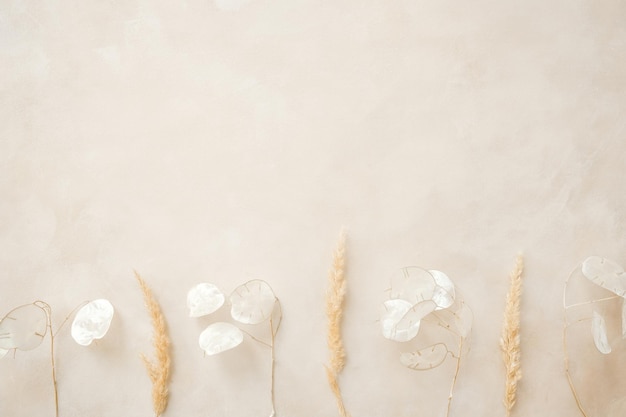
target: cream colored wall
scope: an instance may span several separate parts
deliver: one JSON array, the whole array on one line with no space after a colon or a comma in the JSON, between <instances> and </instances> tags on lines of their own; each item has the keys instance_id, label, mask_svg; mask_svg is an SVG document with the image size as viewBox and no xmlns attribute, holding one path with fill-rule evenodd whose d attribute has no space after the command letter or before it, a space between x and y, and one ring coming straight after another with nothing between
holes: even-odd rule
<instances>
[{"instance_id":1,"label":"cream colored wall","mask_svg":"<svg viewBox=\"0 0 626 417\"><path fill-rule=\"evenodd\" d=\"M623 24L626 8L620 1L331 1L223 0L33 1L0 1L0 314L40 298L52 306L56 325L80 302L105 296L117 307L108 337L87 349L74 344L66 327L56 337L61 417L151 416L150 384L138 355L150 351L151 327L132 270L140 271L159 299L171 330L174 364L169 408L165 415L254 417L269 415L267 351L249 342L219 357L203 357L196 337L212 320L187 318L185 294L193 284L208 280L228 292L250 278L266 279L282 302L285 320L276 340L276 415L284 417L329 416L338 414L322 368L326 361L324 297L332 250L341 225L348 227L348 289L344 331L348 362L341 379L346 405L353 417L443 416L451 369L416 374L398 363L399 345L382 338L377 320L392 272L410 264L444 271L456 282L475 314L471 351L461 369L450 415L472 417L502 415L503 372L498 343L509 273L519 250L525 253L526 272L522 319L524 379L519 388L518 416L573 416L578 412L565 377L561 344L563 283L572 269L589 254L626 262L626 196L624 192L626 31ZM0 415L13 417L54 415L47 344L0 360ZM614 389L625 383L611 365L587 389L604 380Z\"/></svg>"}]
</instances>

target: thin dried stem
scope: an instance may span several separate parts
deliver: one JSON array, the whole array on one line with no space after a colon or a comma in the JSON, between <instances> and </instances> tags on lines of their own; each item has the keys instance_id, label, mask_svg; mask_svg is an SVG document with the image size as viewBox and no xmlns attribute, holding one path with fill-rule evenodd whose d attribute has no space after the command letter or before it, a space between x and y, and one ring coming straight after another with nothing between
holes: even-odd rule
<instances>
[{"instance_id":1,"label":"thin dried stem","mask_svg":"<svg viewBox=\"0 0 626 417\"><path fill-rule=\"evenodd\" d=\"M135 270L135 276L143 293L145 304L150 315L153 327L153 343L155 350L155 356L156 360L152 361L142 354L141 357L148 372L152 385L152 397L155 416L158 417L165 411L168 401L168 384L170 372L171 362L169 350L169 340L165 323L164 317L159 306L150 289L140 275Z\"/></svg>"},{"instance_id":2,"label":"thin dried stem","mask_svg":"<svg viewBox=\"0 0 626 417\"><path fill-rule=\"evenodd\" d=\"M521 356L520 341L520 310L522 287L523 259L519 254L516 259L516 264L510 276L510 287L507 295L503 329L500 345L502 351L506 374L504 404L506 411L506 416L509 417L516 401L517 389L517 385L522 377L520 357Z\"/></svg>"},{"instance_id":3,"label":"thin dried stem","mask_svg":"<svg viewBox=\"0 0 626 417\"><path fill-rule=\"evenodd\" d=\"M61 324L59 326L54 334L55 337L60 331L61 331L64 326L69 320L79 309L83 307L89 303L89 301L84 301L84 302L75 307L65 318Z\"/></svg>"},{"instance_id":4,"label":"thin dried stem","mask_svg":"<svg viewBox=\"0 0 626 417\"><path fill-rule=\"evenodd\" d=\"M270 370L270 397L272 404L272 411L269 417L274 417L276 414L276 408L274 394L274 370L276 362L276 357L274 349L276 336L280 327L283 317L282 307L280 306L280 302L277 297L276 304L279 310L278 323L274 329L274 318L273 314L270 318L270 333L271 337L270 342L270 355L271 359Z\"/></svg>"},{"instance_id":5,"label":"thin dried stem","mask_svg":"<svg viewBox=\"0 0 626 417\"><path fill-rule=\"evenodd\" d=\"M87 301L79 305L70 312L55 332L52 325L52 309L50 305L44 301L38 300L32 304L43 310L46 316L46 326L50 336L50 346L51 368L51 372L53 384L55 407L55 416L58 417L59 413L58 388L58 384L56 376L55 353L55 338L66 323L76 311L88 303ZM45 333L41 337L45 337Z\"/></svg>"},{"instance_id":6,"label":"thin dried stem","mask_svg":"<svg viewBox=\"0 0 626 417\"><path fill-rule=\"evenodd\" d=\"M593 303L597 301L603 301L613 299L614 296L599 300L593 300L589 302L580 303L567 306L565 302L565 298L568 284L574 273L577 268L569 274L564 286L563 297L564 308L563 331L563 338L562 338L564 357L564 366L569 386L578 408L581 413L584 417L588 417L588 416L583 407L579 396L577 392L571 375L569 369L569 356L567 342L567 329L569 325L567 318L567 310L570 308Z\"/></svg>"},{"instance_id":7,"label":"thin dried stem","mask_svg":"<svg viewBox=\"0 0 626 417\"><path fill-rule=\"evenodd\" d=\"M598 299L591 300L563 306L566 310L572 308L578 307L595 304L602 302L607 301L618 299L622 299L623 297L619 295L615 295L611 296Z\"/></svg>"},{"instance_id":8,"label":"thin dried stem","mask_svg":"<svg viewBox=\"0 0 626 417\"><path fill-rule=\"evenodd\" d=\"M50 346L51 368L51 374L53 383L53 387L55 407L55 417L58 417L59 413L58 390L58 385L56 375L55 357L54 340L55 335L52 328L52 312L51 308L49 304L43 301L35 301L33 304L43 310L46 316L46 326L50 335Z\"/></svg>"},{"instance_id":9,"label":"thin dried stem","mask_svg":"<svg viewBox=\"0 0 626 417\"><path fill-rule=\"evenodd\" d=\"M337 379L337 375L333 373L331 369L325 366L328 382L330 387L337 400L337 405L339 410L340 416L349 416L346 409L344 404L343 404L341 392Z\"/></svg>"},{"instance_id":10,"label":"thin dried stem","mask_svg":"<svg viewBox=\"0 0 626 417\"><path fill-rule=\"evenodd\" d=\"M328 320L328 333L327 342L330 353L330 363L326 368L327 377L331 390L336 398L337 404L341 417L349 417L344 405L338 381L338 376L345 366L345 362L346 354L341 335L341 324L343 313L343 307L346 291L345 268L346 236L345 230L341 230L338 243L333 255L333 260L331 269L329 273L329 287L326 297L326 312Z\"/></svg>"},{"instance_id":11,"label":"thin dried stem","mask_svg":"<svg viewBox=\"0 0 626 417\"><path fill-rule=\"evenodd\" d=\"M271 413L269 417L273 417L276 415L275 404L275 389L274 391L275 383L275 338L282 322L282 309L279 298L275 298L275 306L269 319L270 335L270 343L266 342L254 336L250 333L242 329L240 329L243 333L258 343L270 349L270 389ZM277 314L274 312L278 311Z\"/></svg>"},{"instance_id":12,"label":"thin dried stem","mask_svg":"<svg viewBox=\"0 0 626 417\"><path fill-rule=\"evenodd\" d=\"M240 331L249 337L253 340L264 346L269 347L267 348L272 348L272 345L256 337L250 333L243 329L239 329Z\"/></svg>"},{"instance_id":13,"label":"thin dried stem","mask_svg":"<svg viewBox=\"0 0 626 417\"><path fill-rule=\"evenodd\" d=\"M463 345L465 340L463 337L460 337L459 342L459 349L457 357L451 353L452 356L456 358L456 366L455 371L451 385L448 401L447 408L446 417L450 415L451 406L453 395L454 390L460 369L461 360L462 356Z\"/></svg>"}]
</instances>

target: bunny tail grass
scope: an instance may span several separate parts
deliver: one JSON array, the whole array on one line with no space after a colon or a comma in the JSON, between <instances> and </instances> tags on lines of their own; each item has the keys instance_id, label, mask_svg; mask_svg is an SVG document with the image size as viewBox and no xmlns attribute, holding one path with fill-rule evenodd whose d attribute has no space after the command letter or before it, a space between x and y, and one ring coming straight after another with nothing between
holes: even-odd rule
<instances>
[{"instance_id":1,"label":"bunny tail grass","mask_svg":"<svg viewBox=\"0 0 626 417\"><path fill-rule=\"evenodd\" d=\"M520 364L520 304L522 289L523 260L522 255L518 255L516 259L516 264L510 276L510 287L507 295L502 336L500 342L506 373L504 404L506 411L506 416L509 417L516 402L517 383L522 378L522 374Z\"/></svg>"},{"instance_id":2,"label":"bunny tail grass","mask_svg":"<svg viewBox=\"0 0 626 417\"><path fill-rule=\"evenodd\" d=\"M344 368L346 355L341 336L341 323L343 311L343 305L346 292L345 269L346 233L342 228L337 246L333 254L333 260L331 269L329 273L329 287L326 297L326 312L328 320L328 332L327 341L330 354L330 363L326 368L328 381L331 389L336 398L341 417L349 417L344 405L338 382L338 376Z\"/></svg>"},{"instance_id":3,"label":"bunny tail grass","mask_svg":"<svg viewBox=\"0 0 626 417\"><path fill-rule=\"evenodd\" d=\"M150 289L140 275L135 270L135 276L138 282L144 297L145 304L150 315L154 332L153 341L156 360L152 361L142 354L141 357L148 372L152 385L152 394L153 406L155 417L161 416L167 407L168 399L168 382L170 373L171 361L169 351L169 340L164 318L160 308Z\"/></svg>"}]
</instances>

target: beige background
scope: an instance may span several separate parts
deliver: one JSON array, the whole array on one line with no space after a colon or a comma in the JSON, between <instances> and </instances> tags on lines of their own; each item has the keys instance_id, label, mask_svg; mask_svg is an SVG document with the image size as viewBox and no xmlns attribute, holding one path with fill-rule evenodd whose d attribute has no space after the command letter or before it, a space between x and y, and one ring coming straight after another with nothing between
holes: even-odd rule
<instances>
[{"instance_id":1,"label":"beige background","mask_svg":"<svg viewBox=\"0 0 626 417\"><path fill-rule=\"evenodd\" d=\"M456 282L475 314L472 349L461 368L451 416L502 416L503 371L498 346L504 300L515 253L525 251L527 271L523 307L523 369L517 416L572 416L578 413L564 374L561 343L563 284L571 270L587 256L596 254L626 263L626 195L623 180L626 122L626 6L620 1L340 1L208 0L49 1L3 0L0 6L0 314L40 298L52 305L56 327L79 302L105 296L118 309L108 336L88 349L75 345L65 327L56 338L61 417L151 416L150 383L137 354L150 351L151 327L131 270L137 269L151 285L165 312L173 341L174 370L168 416L268 416L268 351L247 341L240 348L216 357L203 357L196 337L214 318L188 319L185 304L186 291L194 284L208 280L228 292L252 277L268 280L283 303L284 322L277 339L276 398L278 417L337 416L322 364L326 363L324 296L331 252L342 224L349 230L349 291L345 314L345 338L349 361L341 379L347 407L354 417L443 416L448 388L449 367L423 374L403 368L397 358L403 347L382 337L377 320L391 273L402 265L442 269ZM0 360L0 412L1 416L53 416L47 340L42 347ZM587 391L600 384L620 388L619 369L612 365L586 384Z\"/></svg>"}]
</instances>

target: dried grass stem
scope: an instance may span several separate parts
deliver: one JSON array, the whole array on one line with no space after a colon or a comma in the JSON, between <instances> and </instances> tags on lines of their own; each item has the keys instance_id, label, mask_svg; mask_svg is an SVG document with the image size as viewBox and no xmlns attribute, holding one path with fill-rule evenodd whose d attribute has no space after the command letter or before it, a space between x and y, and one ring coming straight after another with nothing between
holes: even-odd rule
<instances>
[{"instance_id":1,"label":"dried grass stem","mask_svg":"<svg viewBox=\"0 0 626 417\"><path fill-rule=\"evenodd\" d=\"M158 417L163 414L167 406L168 400L168 386L171 364L169 349L170 342L168 336L164 317L159 306L150 289L140 275L135 270L135 276L138 282L144 297L145 304L149 312L153 328L153 343L155 350L155 361L149 360L143 353L141 357L148 372L152 385L152 397L155 416Z\"/></svg>"},{"instance_id":2,"label":"dried grass stem","mask_svg":"<svg viewBox=\"0 0 626 417\"><path fill-rule=\"evenodd\" d=\"M505 385L504 405L506 410L506 416L509 417L516 402L517 390L517 385L522 377L521 365L520 332L520 310L522 287L523 259L519 254L516 259L516 264L510 276L510 286L506 301L503 330L500 345L502 351L506 374Z\"/></svg>"},{"instance_id":3,"label":"dried grass stem","mask_svg":"<svg viewBox=\"0 0 626 417\"><path fill-rule=\"evenodd\" d=\"M345 269L346 235L345 230L342 229L337 246L333 254L332 266L328 275L329 286L326 297L326 312L328 320L328 331L327 342L330 354L330 362L326 369L327 377L331 390L336 398L337 404L341 417L349 417L344 405L338 381L338 376L345 367L346 352L343 343L341 332L341 325L343 313L343 306L346 292Z\"/></svg>"}]
</instances>

